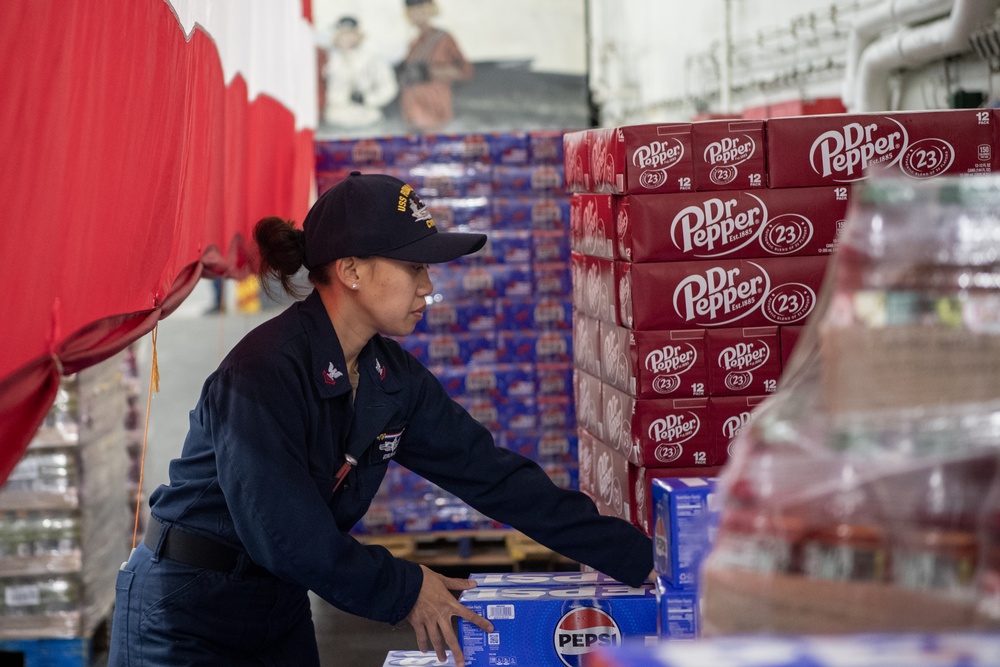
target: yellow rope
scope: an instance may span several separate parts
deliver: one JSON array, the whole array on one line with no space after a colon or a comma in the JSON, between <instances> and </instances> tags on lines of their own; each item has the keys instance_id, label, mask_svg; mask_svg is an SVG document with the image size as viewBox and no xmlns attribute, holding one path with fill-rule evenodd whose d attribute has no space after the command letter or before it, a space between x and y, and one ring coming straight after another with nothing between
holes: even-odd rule
<instances>
[{"instance_id":1,"label":"yellow rope","mask_svg":"<svg viewBox=\"0 0 1000 667\"><path fill-rule=\"evenodd\" d=\"M136 548L142 500L142 493L145 461L148 437L149 418L151 410L151 394L159 392L159 376L156 343L158 328L158 322L151 331L152 351L152 357L149 389L147 393L147 403L140 461L139 479L138 483L135 514L135 520L133 533L132 548Z\"/></svg>"}]
</instances>

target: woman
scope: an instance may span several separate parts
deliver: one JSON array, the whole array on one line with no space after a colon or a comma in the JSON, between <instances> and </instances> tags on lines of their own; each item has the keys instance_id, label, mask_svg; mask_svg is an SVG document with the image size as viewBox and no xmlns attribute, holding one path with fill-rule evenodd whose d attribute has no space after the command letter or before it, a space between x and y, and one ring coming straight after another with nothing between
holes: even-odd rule
<instances>
[{"instance_id":1,"label":"woman","mask_svg":"<svg viewBox=\"0 0 1000 667\"><path fill-rule=\"evenodd\" d=\"M311 590L343 611L394 624L405 620L414 628L420 650L453 651L458 665L465 664L451 622L457 615L490 632L491 624L458 603L453 592L473 587L471 581L444 577L420 565L393 557L384 547L360 544L348 532L367 510L391 459L419 474L493 518L514 527L556 551L637 586L653 568L651 540L626 522L600 515L586 495L556 487L533 461L494 446L490 433L449 398L439 381L396 343L382 335L408 335L422 316L431 287L427 266L478 251L486 241L482 234L439 233L429 212L411 187L390 176L353 174L318 198L299 231L278 218L263 219L254 230L265 270L291 291L291 277L305 264L314 290L304 299L246 335L207 380L194 410L181 457L170 464L170 483L152 493L150 530L119 573L109 665L319 665L307 593Z\"/></svg>"},{"instance_id":2,"label":"woman","mask_svg":"<svg viewBox=\"0 0 1000 667\"><path fill-rule=\"evenodd\" d=\"M400 107L403 118L410 129L421 132L438 132L444 130L453 118L452 84L457 81L471 79L474 67L467 61L454 38L446 31L435 27L430 21L439 14L437 6L432 0L405 0L407 19L418 29L418 34L412 43L400 69Z\"/></svg>"}]
</instances>

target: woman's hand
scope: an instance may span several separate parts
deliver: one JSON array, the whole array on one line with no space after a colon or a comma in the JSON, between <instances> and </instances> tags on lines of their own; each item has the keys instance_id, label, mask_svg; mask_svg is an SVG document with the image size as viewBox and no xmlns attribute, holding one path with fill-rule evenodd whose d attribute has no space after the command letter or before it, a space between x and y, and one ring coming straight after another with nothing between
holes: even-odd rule
<instances>
[{"instance_id":1,"label":"woman's hand","mask_svg":"<svg viewBox=\"0 0 1000 667\"><path fill-rule=\"evenodd\" d=\"M459 603L451 591L461 591L475 588L476 583L470 580L445 577L422 565L423 582L416 602L405 620L412 626L416 634L417 644L420 651L436 651L438 660L442 662L446 660L446 648L451 648L457 667L464 667L465 663L460 644L453 629L452 618L458 616L477 626L486 632L492 632L493 627L490 622Z\"/></svg>"}]
</instances>

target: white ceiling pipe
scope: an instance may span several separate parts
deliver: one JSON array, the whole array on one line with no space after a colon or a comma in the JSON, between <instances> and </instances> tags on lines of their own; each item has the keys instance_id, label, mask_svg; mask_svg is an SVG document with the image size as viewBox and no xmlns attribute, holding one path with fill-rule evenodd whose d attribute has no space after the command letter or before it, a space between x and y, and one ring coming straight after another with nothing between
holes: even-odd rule
<instances>
[{"instance_id":1,"label":"white ceiling pipe","mask_svg":"<svg viewBox=\"0 0 1000 667\"><path fill-rule=\"evenodd\" d=\"M993 16L1000 0L956 0L948 18L919 27L907 29L873 43L864 51L859 66L855 90L856 100L849 110L859 112L889 110L888 78L891 71L905 67L919 67L929 62L972 50L967 37Z\"/></svg>"},{"instance_id":2,"label":"white ceiling pipe","mask_svg":"<svg viewBox=\"0 0 1000 667\"><path fill-rule=\"evenodd\" d=\"M855 103L856 89L856 78L861 57L866 49L882 31L892 27L900 27L946 15L952 6L955 0L884 0L881 4L858 13L852 25L847 41L847 55L842 96L845 105L849 108Z\"/></svg>"}]
</instances>

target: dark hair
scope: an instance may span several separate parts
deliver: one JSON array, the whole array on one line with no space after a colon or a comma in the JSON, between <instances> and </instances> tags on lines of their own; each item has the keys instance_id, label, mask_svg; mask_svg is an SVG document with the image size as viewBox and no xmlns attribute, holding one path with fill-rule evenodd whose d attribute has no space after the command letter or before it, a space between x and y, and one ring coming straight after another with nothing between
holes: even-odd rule
<instances>
[{"instance_id":1,"label":"dark hair","mask_svg":"<svg viewBox=\"0 0 1000 667\"><path fill-rule=\"evenodd\" d=\"M283 291L294 298L304 297L302 286L295 284L293 278L303 266L305 255L305 234L303 230L295 228L292 223L279 217L270 216L262 219L254 226L253 237L259 249L261 263L260 270L261 285L266 294L274 299L273 287L266 278L272 278L278 281ZM311 284L329 285L328 265L323 265L309 270L308 279Z\"/></svg>"}]
</instances>

